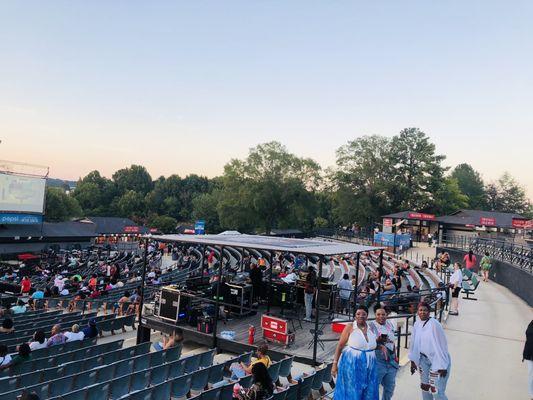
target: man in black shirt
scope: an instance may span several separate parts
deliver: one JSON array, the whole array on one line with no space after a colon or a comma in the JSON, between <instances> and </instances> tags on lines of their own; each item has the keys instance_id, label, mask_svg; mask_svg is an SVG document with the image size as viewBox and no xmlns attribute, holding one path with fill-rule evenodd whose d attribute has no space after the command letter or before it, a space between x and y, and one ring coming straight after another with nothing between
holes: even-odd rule
<instances>
[{"instance_id":1,"label":"man in black shirt","mask_svg":"<svg viewBox=\"0 0 533 400\"><path fill-rule=\"evenodd\" d=\"M261 269L254 263L252 263L250 271L249 276L253 289L253 302L255 302L261 298L263 291L262 292L263 284L263 273Z\"/></svg>"}]
</instances>

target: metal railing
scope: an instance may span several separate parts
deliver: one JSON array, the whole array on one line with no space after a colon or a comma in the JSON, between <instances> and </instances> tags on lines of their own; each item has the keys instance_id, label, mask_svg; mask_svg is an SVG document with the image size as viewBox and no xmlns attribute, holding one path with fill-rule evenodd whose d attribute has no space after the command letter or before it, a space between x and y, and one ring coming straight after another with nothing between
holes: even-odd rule
<instances>
[{"instance_id":1,"label":"metal railing","mask_svg":"<svg viewBox=\"0 0 533 400\"><path fill-rule=\"evenodd\" d=\"M471 237L455 235L449 235L443 237L440 243L442 247L462 250L467 251L472 250L477 256L483 256L486 252L493 259L508 263L512 265L533 274L533 247L520 245L515 243L498 240L475 237Z\"/></svg>"}]
</instances>

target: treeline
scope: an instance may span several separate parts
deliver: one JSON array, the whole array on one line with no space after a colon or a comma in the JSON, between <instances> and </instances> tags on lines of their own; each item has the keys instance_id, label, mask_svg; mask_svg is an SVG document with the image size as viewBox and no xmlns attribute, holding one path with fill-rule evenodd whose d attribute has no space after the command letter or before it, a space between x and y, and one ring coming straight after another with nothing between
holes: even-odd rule
<instances>
[{"instance_id":1,"label":"treeline","mask_svg":"<svg viewBox=\"0 0 533 400\"><path fill-rule=\"evenodd\" d=\"M523 187L506 173L496 182L485 183L480 174L467 164L460 164L450 171L442 165L446 156L436 154L435 146L425 133L416 128L408 128L391 138L380 136L364 136L349 142L337 150L335 167L324 170L314 160L300 157L287 151L283 145L277 142L264 143L252 148L246 158L230 160L225 166L223 175L212 179L196 175L160 177L154 181L145 167L136 165L116 171L109 180L95 170L78 181L75 189L69 196L60 188L50 188L47 192L46 216L48 220L63 220L78 216L122 216L171 233L180 222L191 222L197 219L205 219L208 232L231 229L247 232L268 232L274 228L298 228L305 231L323 227L356 224L370 228L382 215L403 210L411 210L439 214L447 214L462 208L482 209L531 215L532 207Z\"/></svg>"}]
</instances>

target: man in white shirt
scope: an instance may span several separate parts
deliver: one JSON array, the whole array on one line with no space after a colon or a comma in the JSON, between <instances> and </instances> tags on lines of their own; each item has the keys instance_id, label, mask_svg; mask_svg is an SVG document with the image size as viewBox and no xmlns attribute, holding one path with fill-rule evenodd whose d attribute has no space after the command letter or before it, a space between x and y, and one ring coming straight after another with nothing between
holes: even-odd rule
<instances>
[{"instance_id":1,"label":"man in white shirt","mask_svg":"<svg viewBox=\"0 0 533 400\"><path fill-rule=\"evenodd\" d=\"M341 306L341 312L345 310L349 313L350 302L351 296L354 288L348 274L346 272L342 278L337 284L339 291L339 295Z\"/></svg>"},{"instance_id":2,"label":"man in white shirt","mask_svg":"<svg viewBox=\"0 0 533 400\"><path fill-rule=\"evenodd\" d=\"M411 342L408 356L411 363L411 373L413 374L418 368L420 375L422 395L423 400L448 400L445 392L451 366L451 360L448 351L447 341L441 324L435 319L430 316L431 310L429 304L421 302L418 306L418 319L414 325L411 338Z\"/></svg>"},{"instance_id":3,"label":"man in white shirt","mask_svg":"<svg viewBox=\"0 0 533 400\"><path fill-rule=\"evenodd\" d=\"M70 332L65 332L64 335L66 337L66 341L69 342L80 340L84 340L84 333L79 331L79 325L75 323L72 327Z\"/></svg>"}]
</instances>

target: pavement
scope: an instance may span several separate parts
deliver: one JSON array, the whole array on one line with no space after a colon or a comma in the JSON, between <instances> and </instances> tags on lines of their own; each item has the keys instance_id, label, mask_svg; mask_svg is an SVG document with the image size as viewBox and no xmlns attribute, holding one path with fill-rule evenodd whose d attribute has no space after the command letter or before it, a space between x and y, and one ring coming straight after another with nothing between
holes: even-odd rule
<instances>
[{"instance_id":1,"label":"pavement","mask_svg":"<svg viewBox=\"0 0 533 400\"><path fill-rule=\"evenodd\" d=\"M447 394L449 399L494 400L498 399L511 400L529 399L527 391L527 365L521 362L526 329L533 316L533 309L509 290L502 286L492 282L481 282L476 292L477 301L471 301L460 298L459 309L460 316L449 316L444 324L452 361L451 375L448 382ZM398 373L394 400L412 400L421 398L418 374L410 376L409 367L405 365Z\"/></svg>"}]
</instances>

